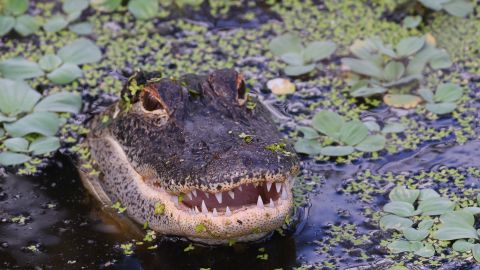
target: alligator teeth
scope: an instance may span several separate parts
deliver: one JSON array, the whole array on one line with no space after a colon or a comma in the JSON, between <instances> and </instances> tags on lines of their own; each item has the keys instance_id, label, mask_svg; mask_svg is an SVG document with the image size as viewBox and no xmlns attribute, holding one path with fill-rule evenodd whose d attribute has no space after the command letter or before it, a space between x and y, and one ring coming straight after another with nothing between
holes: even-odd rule
<instances>
[{"instance_id":1,"label":"alligator teeth","mask_svg":"<svg viewBox=\"0 0 480 270\"><path fill-rule=\"evenodd\" d=\"M218 215L216 208L213 208L213 216L215 217L219 216Z\"/></svg>"},{"instance_id":2,"label":"alligator teeth","mask_svg":"<svg viewBox=\"0 0 480 270\"><path fill-rule=\"evenodd\" d=\"M197 198L197 191L196 190L192 190L192 192L191 192L195 198L196 196Z\"/></svg>"},{"instance_id":3,"label":"alligator teeth","mask_svg":"<svg viewBox=\"0 0 480 270\"><path fill-rule=\"evenodd\" d=\"M194 208L195 213L198 214L199 212L198 208L197 207L196 205Z\"/></svg>"},{"instance_id":4,"label":"alligator teeth","mask_svg":"<svg viewBox=\"0 0 480 270\"><path fill-rule=\"evenodd\" d=\"M204 192L205 195L208 200L209 197L209 193L208 192Z\"/></svg>"},{"instance_id":5,"label":"alligator teeth","mask_svg":"<svg viewBox=\"0 0 480 270\"><path fill-rule=\"evenodd\" d=\"M267 189L268 193L269 192L272 186L272 182L268 182L266 183Z\"/></svg>"},{"instance_id":6,"label":"alligator teeth","mask_svg":"<svg viewBox=\"0 0 480 270\"><path fill-rule=\"evenodd\" d=\"M238 186L238 190L241 192L243 188L240 186Z\"/></svg>"},{"instance_id":7,"label":"alligator teeth","mask_svg":"<svg viewBox=\"0 0 480 270\"><path fill-rule=\"evenodd\" d=\"M263 209L264 207L264 205L261 197L259 194L257 201L257 207Z\"/></svg>"},{"instance_id":8,"label":"alligator teeth","mask_svg":"<svg viewBox=\"0 0 480 270\"><path fill-rule=\"evenodd\" d=\"M275 188L278 194L279 193L280 193L281 188L282 184L278 182L275 183Z\"/></svg>"},{"instance_id":9,"label":"alligator teeth","mask_svg":"<svg viewBox=\"0 0 480 270\"><path fill-rule=\"evenodd\" d=\"M191 192L190 192L186 194L190 201L191 199L192 201L192 196Z\"/></svg>"},{"instance_id":10,"label":"alligator teeth","mask_svg":"<svg viewBox=\"0 0 480 270\"><path fill-rule=\"evenodd\" d=\"M234 199L235 195L234 197L234 192L232 191L228 191L229 196L233 199Z\"/></svg>"},{"instance_id":11,"label":"alligator teeth","mask_svg":"<svg viewBox=\"0 0 480 270\"><path fill-rule=\"evenodd\" d=\"M270 208L274 208L274 203L272 199L270 198L269 206Z\"/></svg>"},{"instance_id":12,"label":"alligator teeth","mask_svg":"<svg viewBox=\"0 0 480 270\"><path fill-rule=\"evenodd\" d=\"M226 210L225 214L226 212L226 216L231 216L231 212L229 207L227 205Z\"/></svg>"},{"instance_id":13,"label":"alligator teeth","mask_svg":"<svg viewBox=\"0 0 480 270\"><path fill-rule=\"evenodd\" d=\"M222 193L220 192L216 193L215 192L215 196L219 204L223 203L222 202Z\"/></svg>"},{"instance_id":14,"label":"alligator teeth","mask_svg":"<svg viewBox=\"0 0 480 270\"><path fill-rule=\"evenodd\" d=\"M287 195L286 188L283 188L281 195L281 199L284 200L288 199L287 198Z\"/></svg>"},{"instance_id":15,"label":"alligator teeth","mask_svg":"<svg viewBox=\"0 0 480 270\"><path fill-rule=\"evenodd\" d=\"M204 201L205 200L202 200L201 209L203 214L208 214L208 210Z\"/></svg>"}]
</instances>

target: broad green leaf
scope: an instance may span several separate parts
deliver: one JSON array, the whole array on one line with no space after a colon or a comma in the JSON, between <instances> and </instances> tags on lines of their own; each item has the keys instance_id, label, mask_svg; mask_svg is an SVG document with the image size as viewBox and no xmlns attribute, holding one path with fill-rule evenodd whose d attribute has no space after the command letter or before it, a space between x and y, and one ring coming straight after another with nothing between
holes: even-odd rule
<instances>
[{"instance_id":1,"label":"broad green leaf","mask_svg":"<svg viewBox=\"0 0 480 270\"><path fill-rule=\"evenodd\" d=\"M66 20L70 23L75 21L80 18L82 12L78 11L76 12L68 13L66 17Z\"/></svg>"},{"instance_id":2,"label":"broad green leaf","mask_svg":"<svg viewBox=\"0 0 480 270\"><path fill-rule=\"evenodd\" d=\"M435 254L435 250L432 244L428 243L427 242L424 246L414 252L416 255L428 258L434 256Z\"/></svg>"},{"instance_id":3,"label":"broad green leaf","mask_svg":"<svg viewBox=\"0 0 480 270\"><path fill-rule=\"evenodd\" d=\"M44 74L42 70L38 64L34 62L22 58L16 57L18 58L11 58L0 62L0 72L5 78L18 80L32 78L41 76Z\"/></svg>"},{"instance_id":4,"label":"broad green leaf","mask_svg":"<svg viewBox=\"0 0 480 270\"><path fill-rule=\"evenodd\" d=\"M303 50L303 46L302 45L301 40L297 35L289 33L286 33L271 40L269 44L269 48L272 52L274 55L279 56L283 55L289 52L294 52L299 53Z\"/></svg>"},{"instance_id":5,"label":"broad green leaf","mask_svg":"<svg viewBox=\"0 0 480 270\"><path fill-rule=\"evenodd\" d=\"M59 138L55 137L40 137L31 143L30 148L29 146L29 151L33 152L33 155L41 155L49 153L55 151L60 148L60 143Z\"/></svg>"},{"instance_id":6,"label":"broad green leaf","mask_svg":"<svg viewBox=\"0 0 480 270\"><path fill-rule=\"evenodd\" d=\"M446 3L447 2L451 0L419 0L419 2L423 4L425 6L429 8L437 11L442 9L442 4Z\"/></svg>"},{"instance_id":7,"label":"broad green leaf","mask_svg":"<svg viewBox=\"0 0 480 270\"><path fill-rule=\"evenodd\" d=\"M401 201L406 202L412 204L416 201L419 196L420 192L419 190L414 190L408 189L403 186L397 186L389 193L389 197L391 201Z\"/></svg>"},{"instance_id":8,"label":"broad green leaf","mask_svg":"<svg viewBox=\"0 0 480 270\"><path fill-rule=\"evenodd\" d=\"M476 215L480 214L480 207L464 207L466 208L462 208L462 209L471 213L474 215Z\"/></svg>"},{"instance_id":9,"label":"broad green leaf","mask_svg":"<svg viewBox=\"0 0 480 270\"><path fill-rule=\"evenodd\" d=\"M42 69L46 71L51 71L55 69L61 65L62 61L59 57L53 54L47 54L44 56L39 60L39 64Z\"/></svg>"},{"instance_id":10,"label":"broad green leaf","mask_svg":"<svg viewBox=\"0 0 480 270\"><path fill-rule=\"evenodd\" d=\"M364 152L375 152L384 149L386 142L386 140L384 136L380 135L370 135L366 137L366 139L361 142L357 145L354 147L358 150Z\"/></svg>"},{"instance_id":11,"label":"broad green leaf","mask_svg":"<svg viewBox=\"0 0 480 270\"><path fill-rule=\"evenodd\" d=\"M355 120L353 120L346 123L341 127L340 132L339 140L348 145L352 146L357 144L364 140L368 135L368 129L361 121Z\"/></svg>"},{"instance_id":12,"label":"broad green leaf","mask_svg":"<svg viewBox=\"0 0 480 270\"><path fill-rule=\"evenodd\" d=\"M412 75L422 74L428 62L435 57L438 57L438 52L439 50L430 45L427 44L423 49L412 57L409 62L407 66L407 74Z\"/></svg>"},{"instance_id":13,"label":"broad green leaf","mask_svg":"<svg viewBox=\"0 0 480 270\"><path fill-rule=\"evenodd\" d=\"M3 142L6 148L11 151L16 152L27 152L29 143L26 139L22 138L9 138Z\"/></svg>"},{"instance_id":14,"label":"broad green leaf","mask_svg":"<svg viewBox=\"0 0 480 270\"><path fill-rule=\"evenodd\" d=\"M380 130L380 126L374 121L365 121L367 122L363 122L366 127L370 130L368 131L379 132Z\"/></svg>"},{"instance_id":15,"label":"broad green leaf","mask_svg":"<svg viewBox=\"0 0 480 270\"><path fill-rule=\"evenodd\" d=\"M433 220L429 219L421 221L418 225L418 229L421 230L428 230L433 226L434 222Z\"/></svg>"},{"instance_id":16,"label":"broad green leaf","mask_svg":"<svg viewBox=\"0 0 480 270\"><path fill-rule=\"evenodd\" d=\"M435 190L431 189L422 189L420 192L419 200L426 200L440 198L440 196Z\"/></svg>"},{"instance_id":17,"label":"broad green leaf","mask_svg":"<svg viewBox=\"0 0 480 270\"><path fill-rule=\"evenodd\" d=\"M432 198L424 200L423 200L419 202L418 209L419 210L421 211L422 215L440 215L453 210L455 206L455 203L446 198Z\"/></svg>"},{"instance_id":18,"label":"broad green leaf","mask_svg":"<svg viewBox=\"0 0 480 270\"><path fill-rule=\"evenodd\" d=\"M145 0L130 0L128 4L128 10L134 15L136 19L143 20L151 19L152 18L156 16L159 12L159 2L157 1Z\"/></svg>"},{"instance_id":19,"label":"broad green leaf","mask_svg":"<svg viewBox=\"0 0 480 270\"><path fill-rule=\"evenodd\" d=\"M461 227L468 228L473 227L473 226L475 222L475 218L473 214L467 211L463 210L456 210L458 211L453 211L447 212L441 216L440 215L440 220L443 224L444 225L448 225L448 226L452 225L457 227Z\"/></svg>"},{"instance_id":20,"label":"broad green leaf","mask_svg":"<svg viewBox=\"0 0 480 270\"><path fill-rule=\"evenodd\" d=\"M452 63L448 54L446 51L437 49L430 59L429 64L431 68L436 70L440 69L449 68L452 64Z\"/></svg>"},{"instance_id":21,"label":"broad green leaf","mask_svg":"<svg viewBox=\"0 0 480 270\"><path fill-rule=\"evenodd\" d=\"M58 55L65 63L77 64L78 65L89 63L97 62L101 60L102 56L100 49L91 41L84 38L80 38L67 45L59 50Z\"/></svg>"},{"instance_id":22,"label":"broad green leaf","mask_svg":"<svg viewBox=\"0 0 480 270\"><path fill-rule=\"evenodd\" d=\"M405 131L406 128L403 124L399 123L387 123L383 129L382 128L382 132L383 134L394 133L400 133L404 131Z\"/></svg>"},{"instance_id":23,"label":"broad green leaf","mask_svg":"<svg viewBox=\"0 0 480 270\"><path fill-rule=\"evenodd\" d=\"M451 211L444 214L439 218L442 223L439 228L433 235L436 239L443 240L451 240L473 238L478 239L478 235L476 230L473 225L475 221L473 214L467 211L461 210L457 211Z\"/></svg>"},{"instance_id":24,"label":"broad green leaf","mask_svg":"<svg viewBox=\"0 0 480 270\"><path fill-rule=\"evenodd\" d=\"M64 64L47 75L47 78L50 79L53 83L58 84L67 84L77 79L78 78L82 77L83 73L82 71L77 65L69 63L64 63Z\"/></svg>"},{"instance_id":25,"label":"broad green leaf","mask_svg":"<svg viewBox=\"0 0 480 270\"><path fill-rule=\"evenodd\" d=\"M28 10L29 2L28 0L5 0L4 2L7 13L17 16L18 16L25 13Z\"/></svg>"},{"instance_id":26,"label":"broad green leaf","mask_svg":"<svg viewBox=\"0 0 480 270\"><path fill-rule=\"evenodd\" d=\"M13 123L5 124L4 123L4 127L7 133L14 137L22 137L28 134L35 133L40 134L46 136L52 136L56 134L59 128L60 124L60 120L58 116L54 113L48 112L35 112L24 117L20 119Z\"/></svg>"},{"instance_id":27,"label":"broad green leaf","mask_svg":"<svg viewBox=\"0 0 480 270\"><path fill-rule=\"evenodd\" d=\"M313 62L321 60L329 57L333 54L336 49L336 44L333 42L329 41L319 42L321 41L316 41L308 44L305 49L303 53L305 58L305 61L308 62L312 61Z\"/></svg>"},{"instance_id":28,"label":"broad green leaf","mask_svg":"<svg viewBox=\"0 0 480 270\"><path fill-rule=\"evenodd\" d=\"M391 243L387 245L387 248L393 253L411 252L411 244L409 241L401 240L396 240Z\"/></svg>"},{"instance_id":29,"label":"broad green leaf","mask_svg":"<svg viewBox=\"0 0 480 270\"><path fill-rule=\"evenodd\" d=\"M403 27L408 28L415 28L421 23L422 19L422 17L420 16L407 16L403 19L402 23Z\"/></svg>"},{"instance_id":30,"label":"broad green leaf","mask_svg":"<svg viewBox=\"0 0 480 270\"><path fill-rule=\"evenodd\" d=\"M80 35L87 35L92 33L93 31L93 25L87 22L83 22L81 23L77 23L69 26L69 30L76 33Z\"/></svg>"},{"instance_id":31,"label":"broad green leaf","mask_svg":"<svg viewBox=\"0 0 480 270\"><path fill-rule=\"evenodd\" d=\"M296 152L311 155L319 155L322 149L321 145L315 140L309 139L307 139L299 138L294 145Z\"/></svg>"},{"instance_id":32,"label":"broad green leaf","mask_svg":"<svg viewBox=\"0 0 480 270\"><path fill-rule=\"evenodd\" d=\"M78 113L81 107L82 103L82 99L78 94L67 92L62 92L58 93L52 94L43 99L35 106L34 111L42 111L59 112L63 112Z\"/></svg>"},{"instance_id":33,"label":"broad green leaf","mask_svg":"<svg viewBox=\"0 0 480 270\"><path fill-rule=\"evenodd\" d=\"M383 76L384 80L391 82L392 81L396 81L400 79L403 75L405 71L405 69L404 65L400 62L394 61L390 61L385 67L383 71Z\"/></svg>"},{"instance_id":34,"label":"broad green leaf","mask_svg":"<svg viewBox=\"0 0 480 270\"><path fill-rule=\"evenodd\" d=\"M319 135L315 129L308 127L298 127L297 130L301 132L303 134L303 138L306 139L315 139L319 137Z\"/></svg>"},{"instance_id":35,"label":"broad green leaf","mask_svg":"<svg viewBox=\"0 0 480 270\"><path fill-rule=\"evenodd\" d=\"M408 75L403 77L398 80L389 82L387 83L383 83L382 86L386 87L399 86L411 83L416 80L420 82L422 80L423 76L424 75L415 74L417 75Z\"/></svg>"},{"instance_id":36,"label":"broad green leaf","mask_svg":"<svg viewBox=\"0 0 480 270\"><path fill-rule=\"evenodd\" d=\"M1 152L0 155L0 164L4 166L9 166L22 164L30 160L32 158L29 156L24 154L8 152Z\"/></svg>"},{"instance_id":37,"label":"broad green leaf","mask_svg":"<svg viewBox=\"0 0 480 270\"><path fill-rule=\"evenodd\" d=\"M59 15L57 16L55 16L46 21L43 27L46 32L57 32L63 29L68 26L68 21L63 17Z\"/></svg>"},{"instance_id":38,"label":"broad green leaf","mask_svg":"<svg viewBox=\"0 0 480 270\"><path fill-rule=\"evenodd\" d=\"M394 201L387 203L384 207L384 211L390 213L394 214L401 217L406 217L413 216L414 214L414 210L415 210L412 204L402 201Z\"/></svg>"},{"instance_id":39,"label":"broad green leaf","mask_svg":"<svg viewBox=\"0 0 480 270\"><path fill-rule=\"evenodd\" d=\"M475 244L472 248L472 254L476 261L479 262L480 262L480 244Z\"/></svg>"},{"instance_id":40,"label":"broad green leaf","mask_svg":"<svg viewBox=\"0 0 480 270\"><path fill-rule=\"evenodd\" d=\"M451 83L443 83L445 84L440 84L437 88L434 98L435 102L455 102L461 98L463 94L463 89L459 86L455 84Z\"/></svg>"},{"instance_id":41,"label":"broad green leaf","mask_svg":"<svg viewBox=\"0 0 480 270\"><path fill-rule=\"evenodd\" d=\"M350 46L350 50L353 54L359 58L366 60L368 60L372 58L372 54L377 52L378 50L377 46L369 39L365 39L367 40L355 40L353 44Z\"/></svg>"},{"instance_id":42,"label":"broad green leaf","mask_svg":"<svg viewBox=\"0 0 480 270\"><path fill-rule=\"evenodd\" d=\"M40 26L37 20L33 17L27 15L23 15L21 16L16 18L16 22L14 28L16 32L23 36L27 36L36 32L39 30Z\"/></svg>"},{"instance_id":43,"label":"broad green leaf","mask_svg":"<svg viewBox=\"0 0 480 270\"><path fill-rule=\"evenodd\" d=\"M345 156L350 154L354 152L354 148L351 146L327 146L322 148L320 153L323 155L328 156L335 156L333 157L341 156Z\"/></svg>"},{"instance_id":44,"label":"broad green leaf","mask_svg":"<svg viewBox=\"0 0 480 270\"><path fill-rule=\"evenodd\" d=\"M22 112L27 112L31 111L34 106L37 102L40 99L41 95L30 87L26 82L22 81L16 81L5 79L0 79L0 112L8 116L14 116ZM9 120L8 118L3 120Z\"/></svg>"},{"instance_id":45,"label":"broad green leaf","mask_svg":"<svg viewBox=\"0 0 480 270\"><path fill-rule=\"evenodd\" d=\"M80 12L88 8L89 4L89 0L64 0L62 8L65 13L69 13Z\"/></svg>"},{"instance_id":46,"label":"broad green leaf","mask_svg":"<svg viewBox=\"0 0 480 270\"><path fill-rule=\"evenodd\" d=\"M432 91L430 89L426 88L422 88L418 90L418 94L427 102L430 103L434 103L434 95Z\"/></svg>"},{"instance_id":47,"label":"broad green leaf","mask_svg":"<svg viewBox=\"0 0 480 270\"><path fill-rule=\"evenodd\" d=\"M410 219L393 215L385 215L380 219L379 224L380 222L380 227L384 230L390 229L394 229L400 231L401 231L405 228L410 228L413 224L413 223Z\"/></svg>"},{"instance_id":48,"label":"broad green leaf","mask_svg":"<svg viewBox=\"0 0 480 270\"><path fill-rule=\"evenodd\" d=\"M0 16L0 36L3 36L11 31L15 24L15 20L13 17L5 16Z\"/></svg>"},{"instance_id":49,"label":"broad green leaf","mask_svg":"<svg viewBox=\"0 0 480 270\"><path fill-rule=\"evenodd\" d=\"M388 105L393 107L409 109L414 108L423 100L419 97L414 95L406 94L388 94L384 96L384 102Z\"/></svg>"},{"instance_id":50,"label":"broad green leaf","mask_svg":"<svg viewBox=\"0 0 480 270\"><path fill-rule=\"evenodd\" d=\"M429 233L428 230L419 230L412 228L405 228L404 230L403 228L403 233L406 239L412 241L420 241L424 239L428 236Z\"/></svg>"},{"instance_id":51,"label":"broad green leaf","mask_svg":"<svg viewBox=\"0 0 480 270\"><path fill-rule=\"evenodd\" d=\"M324 110L319 112L314 116L312 121L312 125L315 129L328 136L332 138L338 138L340 135L340 130L344 124L344 120L341 116L334 112Z\"/></svg>"},{"instance_id":52,"label":"broad green leaf","mask_svg":"<svg viewBox=\"0 0 480 270\"><path fill-rule=\"evenodd\" d=\"M443 9L450 14L454 16L461 17L465 17L469 14L473 12L474 8L473 4L469 1L467 0L455 0L457 1L452 1L448 2L443 5Z\"/></svg>"},{"instance_id":53,"label":"broad green leaf","mask_svg":"<svg viewBox=\"0 0 480 270\"><path fill-rule=\"evenodd\" d=\"M0 123L5 122L12 122L16 120L16 117L15 116L11 117L6 116L1 113L0 114ZM0 128L0 132L4 132L2 131L4 130ZM0 137L3 136L3 133L2 134Z\"/></svg>"},{"instance_id":54,"label":"broad green leaf","mask_svg":"<svg viewBox=\"0 0 480 270\"><path fill-rule=\"evenodd\" d=\"M349 58L344 58L341 60L342 64L350 68L352 72L362 75L373 77L373 78L382 79L383 72L381 68L374 63L368 60L364 60Z\"/></svg>"},{"instance_id":55,"label":"broad green leaf","mask_svg":"<svg viewBox=\"0 0 480 270\"><path fill-rule=\"evenodd\" d=\"M461 239L454 242L452 246L453 250L457 251L458 252L465 252L470 250L473 248L474 244L471 243L466 241L466 240Z\"/></svg>"},{"instance_id":56,"label":"broad green leaf","mask_svg":"<svg viewBox=\"0 0 480 270\"><path fill-rule=\"evenodd\" d=\"M426 109L433 113L441 115L441 114L445 114L450 113L454 111L457 105L455 103L445 102L443 103L427 103L426 105Z\"/></svg>"},{"instance_id":57,"label":"broad green leaf","mask_svg":"<svg viewBox=\"0 0 480 270\"><path fill-rule=\"evenodd\" d=\"M286 75L291 76L297 76L311 72L315 67L314 63L309 65L301 66L287 66L284 70Z\"/></svg>"},{"instance_id":58,"label":"broad green leaf","mask_svg":"<svg viewBox=\"0 0 480 270\"><path fill-rule=\"evenodd\" d=\"M368 97L374 95L386 93L387 89L379 86L374 86L372 87L361 87L351 93L352 96L355 97Z\"/></svg>"},{"instance_id":59,"label":"broad green leaf","mask_svg":"<svg viewBox=\"0 0 480 270\"><path fill-rule=\"evenodd\" d=\"M117 10L121 5L122 0L91 0L91 4L94 9L104 12L111 12Z\"/></svg>"},{"instance_id":60,"label":"broad green leaf","mask_svg":"<svg viewBox=\"0 0 480 270\"><path fill-rule=\"evenodd\" d=\"M304 60L302 54L295 52L290 52L283 54L280 58L285 62L290 65L296 66L300 66L304 65Z\"/></svg>"},{"instance_id":61,"label":"broad green leaf","mask_svg":"<svg viewBox=\"0 0 480 270\"><path fill-rule=\"evenodd\" d=\"M397 44L396 49L397 53L400 57L404 57L412 55L419 51L424 45L426 40L422 37L408 37L403 39Z\"/></svg>"}]
</instances>

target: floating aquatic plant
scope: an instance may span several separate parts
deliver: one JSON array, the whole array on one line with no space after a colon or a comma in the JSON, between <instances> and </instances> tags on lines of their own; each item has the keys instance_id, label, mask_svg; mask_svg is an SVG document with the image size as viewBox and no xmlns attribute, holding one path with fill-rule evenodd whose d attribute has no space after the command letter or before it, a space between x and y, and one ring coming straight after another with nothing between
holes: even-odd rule
<instances>
[{"instance_id":1,"label":"floating aquatic plant","mask_svg":"<svg viewBox=\"0 0 480 270\"><path fill-rule=\"evenodd\" d=\"M78 19L81 15L84 10L88 8L89 4L90 4L88 0L65 0L62 6L62 10L66 15L58 14L50 18L44 23L43 27L45 31L50 32L56 32L66 28L70 24ZM87 22L79 22L81 23L72 24L69 28L70 30L79 34L88 34L92 31L92 26Z\"/></svg>"},{"instance_id":2,"label":"floating aquatic plant","mask_svg":"<svg viewBox=\"0 0 480 270\"><path fill-rule=\"evenodd\" d=\"M442 10L454 16L461 17L465 17L469 14L473 12L475 6L468 0L418 0L422 5L433 10L438 11Z\"/></svg>"},{"instance_id":3,"label":"floating aquatic plant","mask_svg":"<svg viewBox=\"0 0 480 270\"><path fill-rule=\"evenodd\" d=\"M0 36L3 36L7 34L13 29L18 33L23 36L27 36L39 30L40 24L39 20L32 16L24 14L28 10L29 4L29 0L5 0L1 3L0 7L2 11L2 15L0 15Z\"/></svg>"},{"instance_id":4,"label":"floating aquatic plant","mask_svg":"<svg viewBox=\"0 0 480 270\"><path fill-rule=\"evenodd\" d=\"M430 112L437 114L444 114L449 113L455 110L457 103L463 95L463 89L459 86L455 84L449 83L439 85L434 94L430 89L424 88L420 89L419 93L426 102L427 102L426 107Z\"/></svg>"},{"instance_id":5,"label":"floating aquatic plant","mask_svg":"<svg viewBox=\"0 0 480 270\"><path fill-rule=\"evenodd\" d=\"M133 14L136 19L141 20L147 20L152 18L158 15L160 7L158 1L144 0L129 0L127 6L129 11ZM102 12L112 12L118 10L122 5L122 0L92 0L91 4L93 8Z\"/></svg>"},{"instance_id":6,"label":"floating aquatic plant","mask_svg":"<svg viewBox=\"0 0 480 270\"><path fill-rule=\"evenodd\" d=\"M297 76L311 72L315 67L317 62L331 56L336 49L336 43L329 41L315 41L310 43L305 46L302 43L301 39L296 35L288 33L272 39L269 45L269 47L274 55L281 58L288 66L284 69L285 73L290 76Z\"/></svg>"}]
</instances>

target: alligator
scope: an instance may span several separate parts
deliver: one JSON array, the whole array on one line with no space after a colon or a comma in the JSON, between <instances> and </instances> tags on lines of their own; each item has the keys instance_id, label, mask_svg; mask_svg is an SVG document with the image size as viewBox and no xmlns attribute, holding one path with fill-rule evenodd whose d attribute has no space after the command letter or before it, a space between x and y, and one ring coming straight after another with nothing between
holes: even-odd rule
<instances>
[{"instance_id":1,"label":"alligator","mask_svg":"<svg viewBox=\"0 0 480 270\"><path fill-rule=\"evenodd\" d=\"M276 126L268 109L248 92L243 76L233 69L221 69L206 75L187 74L179 78L158 78L151 74L139 72L132 76L122 91L121 99L93 118L90 124L90 131L84 143L88 148L97 174L88 173L79 166L83 184L94 197L105 206L111 206L117 203L126 208L126 215L139 224L148 224L149 228L163 235L173 235L208 244L223 244L232 241L255 241L263 238L283 225L293 209L292 188L295 176L299 171L299 162L291 145L283 137Z\"/></svg>"}]
</instances>

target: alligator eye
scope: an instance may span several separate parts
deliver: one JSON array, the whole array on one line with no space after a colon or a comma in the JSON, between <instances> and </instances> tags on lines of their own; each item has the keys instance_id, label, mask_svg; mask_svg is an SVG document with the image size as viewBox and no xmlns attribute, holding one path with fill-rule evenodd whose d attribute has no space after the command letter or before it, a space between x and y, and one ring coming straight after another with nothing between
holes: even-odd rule
<instances>
[{"instance_id":1,"label":"alligator eye","mask_svg":"<svg viewBox=\"0 0 480 270\"><path fill-rule=\"evenodd\" d=\"M141 101L143 109L149 112L153 112L161 110L163 111L166 110L166 109L159 96L156 90L154 89L149 88L145 87L144 91L141 94Z\"/></svg>"},{"instance_id":2,"label":"alligator eye","mask_svg":"<svg viewBox=\"0 0 480 270\"><path fill-rule=\"evenodd\" d=\"M237 103L238 101L239 105L243 105L246 101L246 88L245 83L242 76L240 75L238 76L237 77Z\"/></svg>"}]
</instances>

